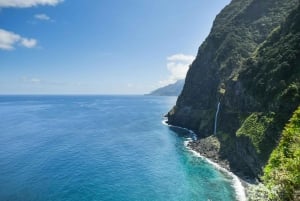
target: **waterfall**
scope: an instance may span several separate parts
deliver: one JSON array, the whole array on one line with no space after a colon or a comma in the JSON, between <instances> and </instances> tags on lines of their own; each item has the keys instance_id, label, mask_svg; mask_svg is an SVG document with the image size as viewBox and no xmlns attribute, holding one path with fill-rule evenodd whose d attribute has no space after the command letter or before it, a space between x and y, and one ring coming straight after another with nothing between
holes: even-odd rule
<instances>
[{"instance_id":1,"label":"waterfall","mask_svg":"<svg viewBox=\"0 0 300 201\"><path fill-rule=\"evenodd\" d=\"M217 131L217 120L220 107L220 102L218 102L217 109L215 116L214 129L214 135L216 135Z\"/></svg>"}]
</instances>

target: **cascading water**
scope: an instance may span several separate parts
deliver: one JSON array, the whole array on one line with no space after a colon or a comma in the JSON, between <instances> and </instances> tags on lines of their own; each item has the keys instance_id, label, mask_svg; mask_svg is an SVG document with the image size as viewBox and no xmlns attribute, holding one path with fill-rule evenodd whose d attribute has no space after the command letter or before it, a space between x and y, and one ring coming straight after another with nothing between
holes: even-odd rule
<instances>
[{"instance_id":1,"label":"cascading water","mask_svg":"<svg viewBox=\"0 0 300 201\"><path fill-rule=\"evenodd\" d=\"M217 109L215 116L214 129L214 135L216 135L217 131L217 120L220 107L220 102L218 102Z\"/></svg>"}]
</instances>

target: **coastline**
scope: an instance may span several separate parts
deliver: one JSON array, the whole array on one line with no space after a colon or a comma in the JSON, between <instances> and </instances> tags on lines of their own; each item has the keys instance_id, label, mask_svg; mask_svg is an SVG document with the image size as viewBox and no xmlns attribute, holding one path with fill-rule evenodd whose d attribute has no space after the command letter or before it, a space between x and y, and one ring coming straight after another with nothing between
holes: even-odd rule
<instances>
[{"instance_id":1,"label":"coastline","mask_svg":"<svg viewBox=\"0 0 300 201\"><path fill-rule=\"evenodd\" d=\"M169 127L179 128L188 131L191 135L192 138L187 140L184 142L184 146L195 156L201 158L218 170L226 174L232 178L232 184L235 190L237 200L242 201L246 201L248 196L247 197L247 192L248 190L253 184L243 179L231 171L228 161L221 159L219 155L218 154L217 147L211 146L204 146L203 145L204 149L200 146L205 144L206 143L201 140L203 139L198 140L195 133L189 129L177 126L171 125L167 123L167 119L166 119L162 121L163 124ZM217 146L217 144L213 143L213 145Z\"/></svg>"}]
</instances>

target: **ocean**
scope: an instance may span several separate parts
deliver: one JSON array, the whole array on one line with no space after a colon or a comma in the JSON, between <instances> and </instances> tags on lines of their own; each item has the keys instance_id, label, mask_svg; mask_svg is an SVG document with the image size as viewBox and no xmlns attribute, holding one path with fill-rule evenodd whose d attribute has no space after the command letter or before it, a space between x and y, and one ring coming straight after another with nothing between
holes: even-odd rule
<instances>
[{"instance_id":1,"label":"ocean","mask_svg":"<svg viewBox=\"0 0 300 201\"><path fill-rule=\"evenodd\" d=\"M193 137L189 131L167 126L162 123L164 114L172 108L176 101L176 97L126 96L23 96L1 96L0 98L0 201L7 201L233 201L237 199L232 177L219 170L202 158L195 155L185 146L185 142Z\"/></svg>"}]
</instances>

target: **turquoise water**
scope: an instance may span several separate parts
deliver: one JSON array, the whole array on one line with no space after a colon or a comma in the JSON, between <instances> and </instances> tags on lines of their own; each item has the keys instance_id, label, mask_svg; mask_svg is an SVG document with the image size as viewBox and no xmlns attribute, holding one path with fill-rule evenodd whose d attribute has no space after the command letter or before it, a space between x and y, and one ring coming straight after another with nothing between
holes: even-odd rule
<instances>
[{"instance_id":1,"label":"turquoise water","mask_svg":"<svg viewBox=\"0 0 300 201\"><path fill-rule=\"evenodd\" d=\"M220 200L227 201L235 200L235 195L230 178L218 171L201 159L193 156L182 143L190 136L186 131L167 127L161 123L164 114L175 104L176 97L120 96L0 96L0 201L7 201L126 201L190 201L194 200L205 201L209 200L214 201Z\"/></svg>"}]
</instances>

